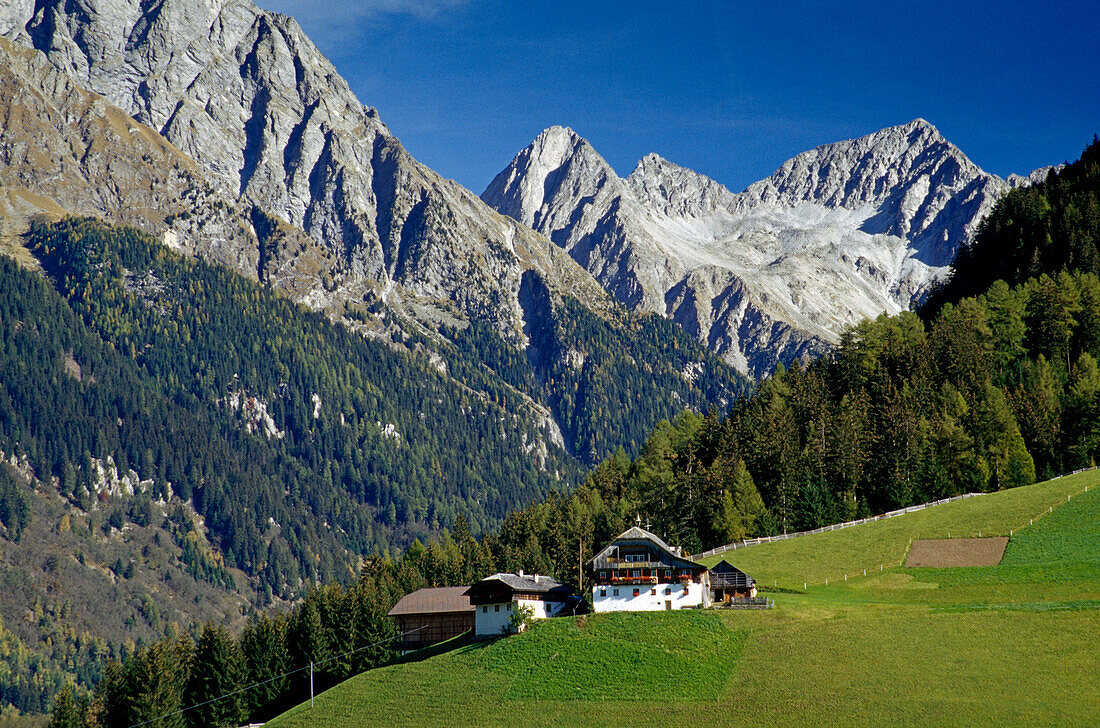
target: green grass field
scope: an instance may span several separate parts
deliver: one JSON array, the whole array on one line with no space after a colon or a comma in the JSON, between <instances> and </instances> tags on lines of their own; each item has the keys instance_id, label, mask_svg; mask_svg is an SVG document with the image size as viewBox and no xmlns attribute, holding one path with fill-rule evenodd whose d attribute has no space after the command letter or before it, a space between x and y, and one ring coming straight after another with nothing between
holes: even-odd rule
<instances>
[{"instance_id":1,"label":"green grass field","mask_svg":"<svg viewBox=\"0 0 1100 728\"><path fill-rule=\"evenodd\" d=\"M525 720L539 725L618 726L668 719L716 725L975 726L1095 726L1100 720L1100 475L1094 472L945 505L872 524L738 550L725 557L763 582L801 589L803 580L812 583L803 593L774 592L776 609L751 612L688 611L669 613L597 615L537 622L521 636L465 646L424 660L372 670L319 695L312 710L307 703L272 721L269 726L504 726ZM1001 565L955 569L910 569L898 566L911 539L978 535L1012 535ZM879 563L895 563L879 572Z\"/></svg>"}]
</instances>

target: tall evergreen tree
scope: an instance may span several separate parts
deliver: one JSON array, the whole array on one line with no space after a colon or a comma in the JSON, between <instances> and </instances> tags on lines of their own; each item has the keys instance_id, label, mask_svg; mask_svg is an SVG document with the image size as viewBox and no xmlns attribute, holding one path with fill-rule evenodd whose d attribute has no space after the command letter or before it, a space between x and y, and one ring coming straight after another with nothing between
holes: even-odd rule
<instances>
[{"instance_id":1,"label":"tall evergreen tree","mask_svg":"<svg viewBox=\"0 0 1100 728\"><path fill-rule=\"evenodd\" d=\"M189 728L223 728L237 726L245 718L244 705L244 696L239 692L245 672L237 643L224 627L207 624L203 628L195 648L190 667L190 675L184 693L183 702L188 706L195 706L186 713Z\"/></svg>"},{"instance_id":2,"label":"tall evergreen tree","mask_svg":"<svg viewBox=\"0 0 1100 728\"><path fill-rule=\"evenodd\" d=\"M248 685L258 685L249 689L243 696L248 715L252 717L266 717L266 710L284 697L287 686L286 679L277 677L290 669L289 654L286 646L284 621L265 616L250 623L241 635L240 646L244 669L243 682Z\"/></svg>"}]
</instances>

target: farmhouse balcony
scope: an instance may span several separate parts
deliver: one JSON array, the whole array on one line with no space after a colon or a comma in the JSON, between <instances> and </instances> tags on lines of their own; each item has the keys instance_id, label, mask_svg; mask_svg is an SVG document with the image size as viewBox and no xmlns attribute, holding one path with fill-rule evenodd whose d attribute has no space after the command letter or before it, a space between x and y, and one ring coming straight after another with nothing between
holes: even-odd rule
<instances>
[{"instance_id":1,"label":"farmhouse balcony","mask_svg":"<svg viewBox=\"0 0 1100 728\"><path fill-rule=\"evenodd\" d=\"M638 568L643 569L668 568L669 564L658 560L636 561L632 561L620 558L611 557L600 559L599 564L601 568Z\"/></svg>"},{"instance_id":2,"label":"farmhouse balcony","mask_svg":"<svg viewBox=\"0 0 1100 728\"><path fill-rule=\"evenodd\" d=\"M652 575L644 576L614 575L605 580L601 580L597 579L597 581L605 581L615 585L638 584L655 584L659 583L659 577Z\"/></svg>"}]
</instances>

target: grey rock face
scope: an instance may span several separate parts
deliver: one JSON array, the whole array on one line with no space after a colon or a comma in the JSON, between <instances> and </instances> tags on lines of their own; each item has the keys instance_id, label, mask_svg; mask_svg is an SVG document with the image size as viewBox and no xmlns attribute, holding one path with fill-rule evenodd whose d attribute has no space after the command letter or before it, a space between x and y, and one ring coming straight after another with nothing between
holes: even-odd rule
<instances>
[{"instance_id":1,"label":"grey rock face","mask_svg":"<svg viewBox=\"0 0 1100 728\"><path fill-rule=\"evenodd\" d=\"M338 264L327 289L318 284L300 299L318 307L333 307L371 287L395 309L409 311L454 306L464 315L485 318L511 340L522 341L522 314L516 298L523 270L536 268L557 291L568 291L596 308L604 305L605 293L561 251L527 229L487 208L475 195L415 162L372 110L361 105L340 76L291 18L262 10L246 0L42 0L37 3L18 1L1 17L0 31L43 52L53 65L160 133L196 162L221 192L306 231Z\"/></svg>"},{"instance_id":2,"label":"grey rock face","mask_svg":"<svg viewBox=\"0 0 1100 728\"><path fill-rule=\"evenodd\" d=\"M897 312L919 301L1009 184L977 167L924 120L918 120L861 138L820 147L790 159L771 176L737 195L711 179L652 154L641 160L630 176L622 180L585 140L561 126L546 130L493 180L481 197L493 207L547 235L589 271L624 305L667 315L741 371L756 377L766 375L777 362L809 358L829 349L846 327L865 317Z\"/></svg>"},{"instance_id":3,"label":"grey rock face","mask_svg":"<svg viewBox=\"0 0 1100 728\"><path fill-rule=\"evenodd\" d=\"M37 213L92 215L132 226L162 237L173 247L211 259L253 278L269 280L275 288L297 298L320 281L316 273L324 268L321 251L302 233L289 230L279 236L256 234L248 208L225 203L199 166L152 129L140 123L96 94L86 91L36 52L0 38L0 188L25 202L21 216L11 206L3 215L16 225Z\"/></svg>"},{"instance_id":4,"label":"grey rock face","mask_svg":"<svg viewBox=\"0 0 1100 728\"><path fill-rule=\"evenodd\" d=\"M948 266L958 245L968 240L980 221L1007 187L1005 181L980 169L926 121L918 119L901 126L888 128L861 138L822 146L797 156L783 164L771 177L751 185L738 201L742 211L765 205L792 207L805 203L856 211L873 208L875 213L864 220L859 229L873 235L887 235L906 240L915 258L933 268Z\"/></svg>"}]
</instances>

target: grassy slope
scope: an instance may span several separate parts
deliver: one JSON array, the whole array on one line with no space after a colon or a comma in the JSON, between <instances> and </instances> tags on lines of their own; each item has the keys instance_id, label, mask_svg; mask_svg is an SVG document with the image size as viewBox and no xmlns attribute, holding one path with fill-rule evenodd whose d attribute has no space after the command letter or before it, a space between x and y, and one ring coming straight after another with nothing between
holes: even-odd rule
<instances>
[{"instance_id":1,"label":"grassy slope","mask_svg":"<svg viewBox=\"0 0 1100 728\"><path fill-rule=\"evenodd\" d=\"M536 723L596 726L678 718L696 724L795 726L842 722L850 726L1093 725L1100 712L1100 662L1096 648L1100 635L1100 473L1088 473L1026 488L964 501L865 526L741 550L735 563L758 576L790 583L804 571L821 577L901 558L910 538L1014 531L1002 565L967 569L908 569L896 566L826 586L811 586L805 594L775 593L776 608L765 612L686 612L645 615L595 615L581 622L570 619L542 621L522 636L463 648L422 661L368 672L319 696L315 709L304 704L272 722L270 726L465 725L509 725L525 719ZM1053 506L1053 511L1018 533L1016 526ZM1066 495L1081 492L1088 483L1089 492L1066 503Z\"/></svg>"},{"instance_id":2,"label":"grassy slope","mask_svg":"<svg viewBox=\"0 0 1100 728\"><path fill-rule=\"evenodd\" d=\"M1026 487L997 492L851 528L799 537L785 541L748 547L701 560L709 567L723 558L754 576L760 584L802 589L804 582L812 584L835 580L865 570L878 570L881 565L898 565L905 556L910 539L944 538L966 536L1010 536L1029 524L1029 519L1041 517L1051 507L1057 507L1066 502L1066 496L1081 493L1086 486L1100 488L1100 474L1087 472Z\"/></svg>"}]
</instances>

